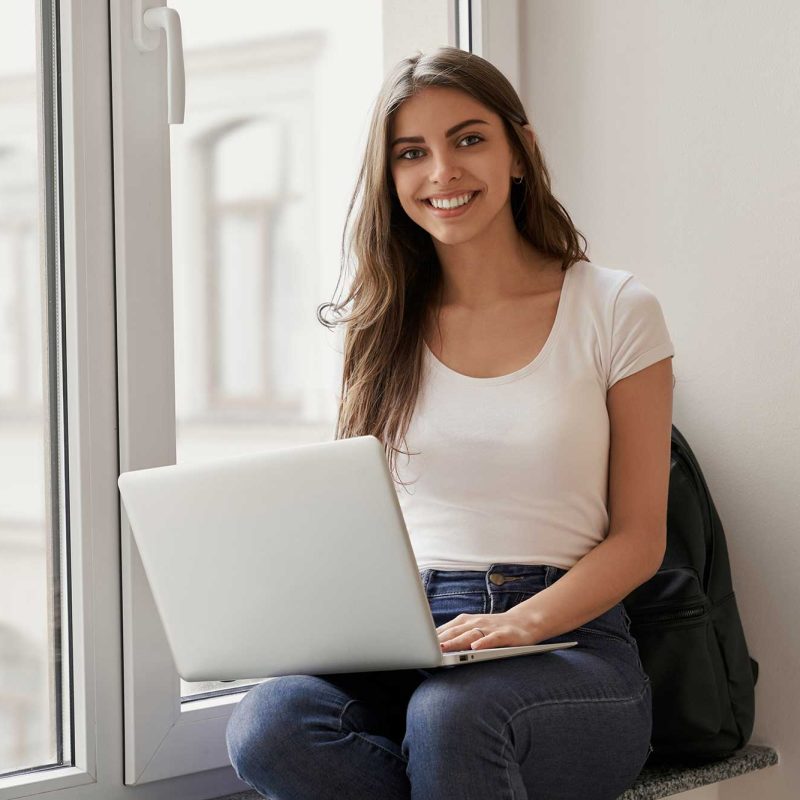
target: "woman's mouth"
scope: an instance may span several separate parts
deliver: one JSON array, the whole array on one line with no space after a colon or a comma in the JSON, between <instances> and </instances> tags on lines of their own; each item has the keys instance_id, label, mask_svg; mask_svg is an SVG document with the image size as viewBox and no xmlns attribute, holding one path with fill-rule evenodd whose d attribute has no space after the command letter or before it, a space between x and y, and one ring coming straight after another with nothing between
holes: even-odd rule
<instances>
[{"instance_id":1,"label":"woman's mouth","mask_svg":"<svg viewBox=\"0 0 800 800\"><path fill-rule=\"evenodd\" d=\"M428 210L437 217L444 218L448 218L460 216L466 213L471 207L476 198L481 193L478 191L465 194L472 194L467 202L452 208L438 208L432 205L430 198L423 201Z\"/></svg>"}]
</instances>

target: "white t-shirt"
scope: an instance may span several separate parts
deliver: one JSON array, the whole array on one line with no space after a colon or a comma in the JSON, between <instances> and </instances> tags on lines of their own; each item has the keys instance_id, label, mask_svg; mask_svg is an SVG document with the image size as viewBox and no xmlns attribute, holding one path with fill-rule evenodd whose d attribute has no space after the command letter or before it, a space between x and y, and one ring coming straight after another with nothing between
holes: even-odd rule
<instances>
[{"instance_id":1,"label":"white t-shirt","mask_svg":"<svg viewBox=\"0 0 800 800\"><path fill-rule=\"evenodd\" d=\"M610 428L606 402L606 391L617 381L675 353L658 299L631 273L581 261L572 265L566 272L553 328L542 350L530 364L504 376L478 379L448 369L426 346L420 392L405 442L411 456L397 454L397 473L409 486L395 485L419 569L484 570L497 563L546 564L568 569L606 537L608 526L607 493Z\"/></svg>"}]
</instances>

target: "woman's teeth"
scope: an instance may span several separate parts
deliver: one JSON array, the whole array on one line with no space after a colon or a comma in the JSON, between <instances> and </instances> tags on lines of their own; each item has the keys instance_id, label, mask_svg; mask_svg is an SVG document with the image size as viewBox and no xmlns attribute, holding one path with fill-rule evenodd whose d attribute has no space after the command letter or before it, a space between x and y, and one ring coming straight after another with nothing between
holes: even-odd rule
<instances>
[{"instance_id":1,"label":"woman's teeth","mask_svg":"<svg viewBox=\"0 0 800 800\"><path fill-rule=\"evenodd\" d=\"M475 193L474 192L454 198L446 199L441 199L429 198L428 201L433 207L441 209L452 209L464 205L471 200Z\"/></svg>"}]
</instances>

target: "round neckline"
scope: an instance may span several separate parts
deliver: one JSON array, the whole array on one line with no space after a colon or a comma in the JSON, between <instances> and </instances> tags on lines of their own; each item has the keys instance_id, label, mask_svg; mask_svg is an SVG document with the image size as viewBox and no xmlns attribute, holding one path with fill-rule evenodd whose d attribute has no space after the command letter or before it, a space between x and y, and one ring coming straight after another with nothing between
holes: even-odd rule
<instances>
[{"instance_id":1,"label":"round neckline","mask_svg":"<svg viewBox=\"0 0 800 800\"><path fill-rule=\"evenodd\" d=\"M543 346L532 361L511 373L505 375L490 377L480 377L470 376L451 369L436 357L423 338L423 346L427 357L433 367L442 373L477 386L487 386L508 383L523 378L537 369L545 359L554 346L565 312L565 308L568 298L568 291L571 280L571 273L577 264L573 264L565 271L554 321L548 336Z\"/></svg>"}]
</instances>

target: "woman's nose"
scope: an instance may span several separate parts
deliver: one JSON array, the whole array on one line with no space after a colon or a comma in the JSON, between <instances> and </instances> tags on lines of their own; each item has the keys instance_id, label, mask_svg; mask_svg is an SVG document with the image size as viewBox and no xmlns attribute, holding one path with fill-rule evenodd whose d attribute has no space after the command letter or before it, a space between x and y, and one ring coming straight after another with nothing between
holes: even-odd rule
<instances>
[{"instance_id":1,"label":"woman's nose","mask_svg":"<svg viewBox=\"0 0 800 800\"><path fill-rule=\"evenodd\" d=\"M445 155L434 158L431 162L432 168L430 179L432 183L445 184L454 178L460 177L460 169L450 156Z\"/></svg>"}]
</instances>

